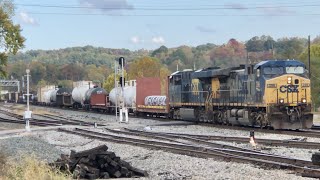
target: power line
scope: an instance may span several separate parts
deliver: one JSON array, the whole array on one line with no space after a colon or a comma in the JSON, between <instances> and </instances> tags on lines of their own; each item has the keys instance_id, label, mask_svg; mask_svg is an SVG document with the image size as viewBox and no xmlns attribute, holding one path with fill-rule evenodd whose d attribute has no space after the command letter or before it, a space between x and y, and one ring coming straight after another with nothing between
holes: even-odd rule
<instances>
[{"instance_id":1,"label":"power line","mask_svg":"<svg viewBox=\"0 0 320 180\"><path fill-rule=\"evenodd\" d=\"M230 17L258 17L263 16L276 17L281 16L285 17L296 16L320 16L320 14L315 13L313 14L267 14L269 15L263 14L116 14L96 13L68 13L48 12L28 12L28 14L41 15L61 15L80 16L114 16L125 17L129 16L136 17L182 17Z\"/></svg>"},{"instance_id":2,"label":"power line","mask_svg":"<svg viewBox=\"0 0 320 180\"><path fill-rule=\"evenodd\" d=\"M145 7L131 7L133 8L127 7L99 7L79 6L59 5L53 5L33 4L14 4L18 6L31 7L52 8L74 9L90 9L111 10L134 10L153 11L157 10L166 11L190 11L211 10L236 10L257 9L266 9L287 8L291 8L312 7L320 7L320 4L309 4L291 5L287 5L267 6L253 6L249 7L243 6L236 7L238 6L224 5L211 5L215 7L206 7L186 8L155 8L150 6L149 8Z\"/></svg>"}]
</instances>

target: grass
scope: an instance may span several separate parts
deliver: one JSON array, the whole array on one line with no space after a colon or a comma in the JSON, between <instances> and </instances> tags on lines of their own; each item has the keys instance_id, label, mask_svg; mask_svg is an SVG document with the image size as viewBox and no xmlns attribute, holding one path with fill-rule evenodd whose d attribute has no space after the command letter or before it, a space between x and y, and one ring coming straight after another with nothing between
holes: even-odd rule
<instances>
[{"instance_id":1,"label":"grass","mask_svg":"<svg viewBox=\"0 0 320 180\"><path fill-rule=\"evenodd\" d=\"M53 168L50 166L45 162L37 160L34 155L28 156L23 156L19 162L13 162L8 160L7 156L3 153L0 152L0 179L3 180L67 180L72 179L70 174L63 173L57 169Z\"/></svg>"}]
</instances>

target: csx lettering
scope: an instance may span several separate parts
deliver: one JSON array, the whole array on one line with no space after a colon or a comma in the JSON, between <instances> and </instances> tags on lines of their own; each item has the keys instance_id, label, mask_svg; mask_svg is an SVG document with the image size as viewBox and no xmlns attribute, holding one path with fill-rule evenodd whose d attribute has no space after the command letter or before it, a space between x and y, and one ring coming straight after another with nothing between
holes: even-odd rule
<instances>
[{"instance_id":1,"label":"csx lettering","mask_svg":"<svg viewBox=\"0 0 320 180\"><path fill-rule=\"evenodd\" d=\"M295 92L299 92L298 87L300 86L298 85L283 85L281 86L280 87L280 92L285 93L286 92L291 93Z\"/></svg>"}]
</instances>

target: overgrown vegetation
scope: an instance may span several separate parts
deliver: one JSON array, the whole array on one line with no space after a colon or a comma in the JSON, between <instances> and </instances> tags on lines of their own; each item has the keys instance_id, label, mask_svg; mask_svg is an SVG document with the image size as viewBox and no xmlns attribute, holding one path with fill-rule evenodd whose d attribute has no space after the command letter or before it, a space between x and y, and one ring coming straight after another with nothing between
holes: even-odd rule
<instances>
[{"instance_id":1,"label":"overgrown vegetation","mask_svg":"<svg viewBox=\"0 0 320 180\"><path fill-rule=\"evenodd\" d=\"M57 169L51 167L45 162L38 160L34 155L28 156L23 156L19 162L13 162L6 158L7 156L3 153L0 152L0 179L3 180L67 180L72 179L70 174L66 174L61 172Z\"/></svg>"}]
</instances>

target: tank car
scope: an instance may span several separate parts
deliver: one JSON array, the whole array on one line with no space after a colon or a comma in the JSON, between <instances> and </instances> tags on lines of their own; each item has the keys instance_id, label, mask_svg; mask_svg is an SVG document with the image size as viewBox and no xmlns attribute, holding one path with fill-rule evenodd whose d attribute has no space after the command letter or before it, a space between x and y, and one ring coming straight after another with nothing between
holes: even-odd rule
<instances>
[{"instance_id":1,"label":"tank car","mask_svg":"<svg viewBox=\"0 0 320 180\"><path fill-rule=\"evenodd\" d=\"M86 92L89 88L89 86L78 86L80 87L75 87L72 92L73 106L73 108L78 109L78 108L82 108L84 106L85 94Z\"/></svg>"},{"instance_id":2,"label":"tank car","mask_svg":"<svg viewBox=\"0 0 320 180\"><path fill-rule=\"evenodd\" d=\"M37 94L38 98L36 99L38 99L36 104L41 105L49 105L50 103L50 97L51 91L55 90L55 86L51 85L46 85L48 86L43 86L38 88L37 90Z\"/></svg>"},{"instance_id":3,"label":"tank car","mask_svg":"<svg viewBox=\"0 0 320 180\"><path fill-rule=\"evenodd\" d=\"M123 87L123 100L122 97L122 88L120 87L114 88L110 91L109 95L110 105L114 107L117 105L118 106L120 106L123 102L125 107L126 106L129 110L129 112L135 112L136 108L136 84L134 80L132 80L132 82L127 86Z\"/></svg>"},{"instance_id":4,"label":"tank car","mask_svg":"<svg viewBox=\"0 0 320 180\"><path fill-rule=\"evenodd\" d=\"M89 89L85 92L84 103L85 109L90 110L102 110L106 111L109 106L108 98L108 94L106 90L102 88L98 87L94 87L94 88Z\"/></svg>"}]
</instances>

